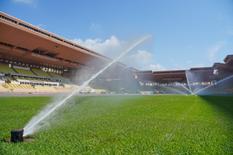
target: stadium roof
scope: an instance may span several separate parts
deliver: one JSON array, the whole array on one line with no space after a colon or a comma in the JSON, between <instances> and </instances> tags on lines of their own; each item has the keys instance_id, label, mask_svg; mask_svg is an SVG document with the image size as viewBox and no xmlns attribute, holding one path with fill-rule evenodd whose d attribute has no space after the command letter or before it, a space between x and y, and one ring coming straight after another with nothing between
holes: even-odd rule
<instances>
[{"instance_id":1,"label":"stadium roof","mask_svg":"<svg viewBox=\"0 0 233 155\"><path fill-rule=\"evenodd\" d=\"M233 65L233 55L227 55L225 59L224 60L225 63L228 64Z\"/></svg>"},{"instance_id":2,"label":"stadium roof","mask_svg":"<svg viewBox=\"0 0 233 155\"><path fill-rule=\"evenodd\" d=\"M45 65L56 67L76 68L80 66L90 66L92 62L100 64L104 64L110 60L110 59L91 50L70 41L59 36L37 27L2 12L0 12L0 58L7 58L15 60L22 61L25 63L29 63Z\"/></svg>"},{"instance_id":3,"label":"stadium roof","mask_svg":"<svg viewBox=\"0 0 233 155\"><path fill-rule=\"evenodd\" d=\"M139 79L143 81L166 82L183 82L188 79L186 79L186 75L185 70L172 70L168 71L155 71L157 72L149 71L137 71L135 72ZM188 69L193 72L197 72L199 74L203 74L202 77L205 82L205 80L207 81L210 79L214 79L213 74L214 69L217 69L223 71L227 71L232 73L233 69L233 55L227 55L224 60L225 63L214 63L212 67L199 67Z\"/></svg>"},{"instance_id":4,"label":"stadium roof","mask_svg":"<svg viewBox=\"0 0 233 155\"><path fill-rule=\"evenodd\" d=\"M212 71L214 69L211 67L197 67L189 69L192 71L200 71L198 72L203 71Z\"/></svg>"},{"instance_id":5,"label":"stadium roof","mask_svg":"<svg viewBox=\"0 0 233 155\"><path fill-rule=\"evenodd\" d=\"M215 63L213 66L213 68L223 70L232 72L233 70L233 66L228 64L220 63Z\"/></svg>"},{"instance_id":6,"label":"stadium roof","mask_svg":"<svg viewBox=\"0 0 233 155\"><path fill-rule=\"evenodd\" d=\"M138 77L138 79L140 79L144 81L148 81L165 82L163 83L170 82L183 82L187 79L186 78L185 70L172 70L168 71L154 71L156 72L150 71L141 71L135 72Z\"/></svg>"}]
</instances>

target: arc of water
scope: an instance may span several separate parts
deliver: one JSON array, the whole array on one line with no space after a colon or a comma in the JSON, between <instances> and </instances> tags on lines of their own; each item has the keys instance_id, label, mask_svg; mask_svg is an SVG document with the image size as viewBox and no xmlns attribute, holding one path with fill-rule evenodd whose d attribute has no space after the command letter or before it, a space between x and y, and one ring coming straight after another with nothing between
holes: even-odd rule
<instances>
[{"instance_id":1,"label":"arc of water","mask_svg":"<svg viewBox=\"0 0 233 155\"><path fill-rule=\"evenodd\" d=\"M78 93L82 90L93 80L106 70L111 66L118 61L129 52L145 41L151 37L152 36L145 36L134 43L130 46L116 58L113 60L107 65L95 74L88 80L83 83L79 88L74 90L67 96L59 102L52 107L51 109L47 110L47 112L37 119L32 122L30 121L24 128L24 136L26 136L33 133L35 129L35 128L38 124L44 120L49 116L57 109L63 105L73 96ZM41 114L43 112L42 110ZM40 116L40 113L39 114Z\"/></svg>"},{"instance_id":2,"label":"arc of water","mask_svg":"<svg viewBox=\"0 0 233 155\"><path fill-rule=\"evenodd\" d=\"M180 86L186 90L191 94L192 94L192 91L183 85L184 84L179 83Z\"/></svg>"},{"instance_id":3,"label":"arc of water","mask_svg":"<svg viewBox=\"0 0 233 155\"><path fill-rule=\"evenodd\" d=\"M219 84L232 78L233 78L233 75L229 75L231 76L228 76L225 78L218 81L213 85L210 85L198 90L193 93L195 94L199 94L199 93L204 91Z\"/></svg>"},{"instance_id":4,"label":"arc of water","mask_svg":"<svg viewBox=\"0 0 233 155\"><path fill-rule=\"evenodd\" d=\"M185 73L186 78L189 90L190 93L193 94L193 92L191 88L190 81L188 74L188 70L186 70Z\"/></svg>"}]
</instances>

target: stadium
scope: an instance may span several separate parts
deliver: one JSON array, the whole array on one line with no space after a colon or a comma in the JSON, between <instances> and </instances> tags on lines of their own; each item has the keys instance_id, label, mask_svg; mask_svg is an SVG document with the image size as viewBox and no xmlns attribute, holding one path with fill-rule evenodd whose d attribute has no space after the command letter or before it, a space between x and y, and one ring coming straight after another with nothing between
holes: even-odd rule
<instances>
[{"instance_id":1,"label":"stadium","mask_svg":"<svg viewBox=\"0 0 233 155\"><path fill-rule=\"evenodd\" d=\"M233 154L233 97L233 55L226 55L222 63L216 62L212 66L191 68L182 70L168 70L162 71L142 70L128 66L118 61L110 66L105 71L94 78L87 85L81 86L97 72L113 61L112 59L71 41L5 13L1 11L0 16L0 122L0 139L0 154ZM15 129L24 129L24 139L13 139L9 132ZM55 107L45 109L50 102ZM17 144L10 143L15 141ZM25 141L20 143L17 141Z\"/></svg>"},{"instance_id":2,"label":"stadium","mask_svg":"<svg viewBox=\"0 0 233 155\"><path fill-rule=\"evenodd\" d=\"M78 85L73 84L76 82L82 82L82 80L72 79L72 77L80 77L77 75L78 70L84 70L90 74L99 69L111 60L110 59L86 48L53 34L13 17L3 13L1 13L1 36L0 40L1 52L1 92L6 93L12 92L17 93L27 93L31 94L36 93L56 93L66 91ZM218 81L227 77L233 74L233 55L228 55L224 60L225 64L217 63L210 67L196 68L192 68L189 70L159 71L155 72L149 71L142 71L132 68L128 68L123 64L118 63L108 71L107 75L103 75L93 83L94 87L87 88L86 92L100 93L104 93L107 91L117 92L125 90L126 92L130 91L130 86L123 88L125 87L123 75L128 75L128 79L131 77L130 81L136 85L135 92L142 93L144 92L153 94L154 92L168 94L178 93L171 90L162 90L161 87L166 86L175 87L180 84L187 88L188 82L189 74L195 74L195 79L190 79L190 85L195 92L196 87L203 87L213 85ZM214 92L217 93L232 94L233 90L233 85L228 85L223 88L225 90ZM117 81L118 89L112 85ZM98 89L98 85L102 85L103 89ZM182 88L176 88L187 93L186 90L182 90ZM116 89L114 91L111 87Z\"/></svg>"}]
</instances>

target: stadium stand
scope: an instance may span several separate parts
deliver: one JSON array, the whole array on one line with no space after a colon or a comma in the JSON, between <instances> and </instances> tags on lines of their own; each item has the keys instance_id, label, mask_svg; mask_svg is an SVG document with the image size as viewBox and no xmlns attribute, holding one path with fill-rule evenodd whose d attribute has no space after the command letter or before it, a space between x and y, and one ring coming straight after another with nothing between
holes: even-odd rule
<instances>
[{"instance_id":1,"label":"stadium stand","mask_svg":"<svg viewBox=\"0 0 233 155\"><path fill-rule=\"evenodd\" d=\"M233 55L227 55L225 59L224 58L224 63L215 63L212 67L208 67L192 68L188 70L170 71L155 71L157 72L149 71L139 71L135 72L139 81L141 93L152 92L162 94L178 93L179 94L184 93L188 93L188 89L192 93L200 93L206 95L213 94L226 95L233 94L232 89L233 91Z\"/></svg>"},{"instance_id":2,"label":"stadium stand","mask_svg":"<svg viewBox=\"0 0 233 155\"><path fill-rule=\"evenodd\" d=\"M35 68L25 67L25 66L31 66L28 64L23 63L24 66L20 66L20 63L10 61L12 62L10 63L0 63L0 92L3 93L35 93L57 93L68 92L72 90L74 88L73 85L70 85L70 82L67 77L63 77L59 71L59 73L49 72L43 71L43 70L39 68ZM6 62L10 62L9 60L3 60Z\"/></svg>"},{"instance_id":3,"label":"stadium stand","mask_svg":"<svg viewBox=\"0 0 233 155\"><path fill-rule=\"evenodd\" d=\"M37 76L46 77L51 77L48 73L43 71L40 69L36 68L32 68L32 72L36 74Z\"/></svg>"},{"instance_id":4,"label":"stadium stand","mask_svg":"<svg viewBox=\"0 0 233 155\"><path fill-rule=\"evenodd\" d=\"M54 93L67 92L78 88L83 81L82 79L83 75L82 71L97 71L110 61L111 59L54 34L4 13L0 12L0 92L49 93ZM188 91L183 89L186 88L188 83L185 70L155 71L140 71L136 69L130 68L120 63L116 63L112 68L92 82L89 87L85 88L81 93L99 93L99 94L108 92L115 93L130 93L159 94L186 92ZM218 81L227 77L233 75L233 55L229 55L224 59L224 63L215 63L212 67L192 68L187 71L194 73L196 77L201 77L193 80L189 83L190 86L202 88L208 86L214 85ZM212 91L220 90L227 93L232 93L233 87L233 79L229 84L216 86ZM77 75L78 70L81 70L80 74ZM95 62L94 66L91 62Z\"/></svg>"},{"instance_id":5,"label":"stadium stand","mask_svg":"<svg viewBox=\"0 0 233 155\"><path fill-rule=\"evenodd\" d=\"M10 69L9 64L6 64L0 63L0 73L15 73L15 72L11 67Z\"/></svg>"},{"instance_id":6,"label":"stadium stand","mask_svg":"<svg viewBox=\"0 0 233 155\"><path fill-rule=\"evenodd\" d=\"M16 66L13 67L16 72L23 75L28 75L31 76L29 75L34 76L36 75L32 72L31 72L30 68L23 68L15 67Z\"/></svg>"}]
</instances>

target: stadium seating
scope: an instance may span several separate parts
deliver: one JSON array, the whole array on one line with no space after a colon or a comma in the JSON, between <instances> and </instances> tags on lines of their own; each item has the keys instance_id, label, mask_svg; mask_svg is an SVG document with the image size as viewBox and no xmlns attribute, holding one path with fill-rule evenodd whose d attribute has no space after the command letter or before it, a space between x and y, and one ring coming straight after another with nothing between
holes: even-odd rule
<instances>
[{"instance_id":1,"label":"stadium seating","mask_svg":"<svg viewBox=\"0 0 233 155\"><path fill-rule=\"evenodd\" d=\"M14 68L17 73L24 75L34 76L36 75L32 72L30 71L32 70L27 70L18 68Z\"/></svg>"},{"instance_id":2,"label":"stadium seating","mask_svg":"<svg viewBox=\"0 0 233 155\"><path fill-rule=\"evenodd\" d=\"M48 72L48 73L51 77L55 79L59 79L61 81L65 83L70 83L70 80L62 76L62 75L51 72Z\"/></svg>"},{"instance_id":3,"label":"stadium seating","mask_svg":"<svg viewBox=\"0 0 233 155\"><path fill-rule=\"evenodd\" d=\"M52 77L62 79L64 78L60 75L52 72L47 73Z\"/></svg>"},{"instance_id":4,"label":"stadium seating","mask_svg":"<svg viewBox=\"0 0 233 155\"><path fill-rule=\"evenodd\" d=\"M14 62L11 68L8 64L0 63L0 92L13 93L33 93L31 94L40 93L60 93L69 92L75 89L79 88L79 86L74 84L67 78L59 74L52 72L46 72L39 68L33 68L25 67L25 63L22 67L19 63ZM80 92L81 93L89 93L102 94L107 92L103 89L94 89L90 87L87 87Z\"/></svg>"},{"instance_id":5,"label":"stadium seating","mask_svg":"<svg viewBox=\"0 0 233 155\"><path fill-rule=\"evenodd\" d=\"M23 93L34 93L32 94L39 93L60 93L69 92L75 87L72 85L57 86L43 85L39 85L23 84L16 81L12 81L12 83L6 83L2 81L0 84L0 92L6 92ZM39 83L45 81L36 81Z\"/></svg>"},{"instance_id":6,"label":"stadium seating","mask_svg":"<svg viewBox=\"0 0 233 155\"><path fill-rule=\"evenodd\" d=\"M15 71L11 68L10 68L8 64L4 64L0 63L0 72L3 73L15 73Z\"/></svg>"},{"instance_id":7,"label":"stadium seating","mask_svg":"<svg viewBox=\"0 0 233 155\"><path fill-rule=\"evenodd\" d=\"M48 73L43 71L40 69L37 68L33 68L31 69L33 73L34 73L38 76L45 77L51 77Z\"/></svg>"},{"instance_id":8,"label":"stadium seating","mask_svg":"<svg viewBox=\"0 0 233 155\"><path fill-rule=\"evenodd\" d=\"M6 88L14 90L13 89L23 88L21 89L33 89L33 87L31 85L27 84L20 84L8 83L4 83L6 84L1 85Z\"/></svg>"}]
</instances>

